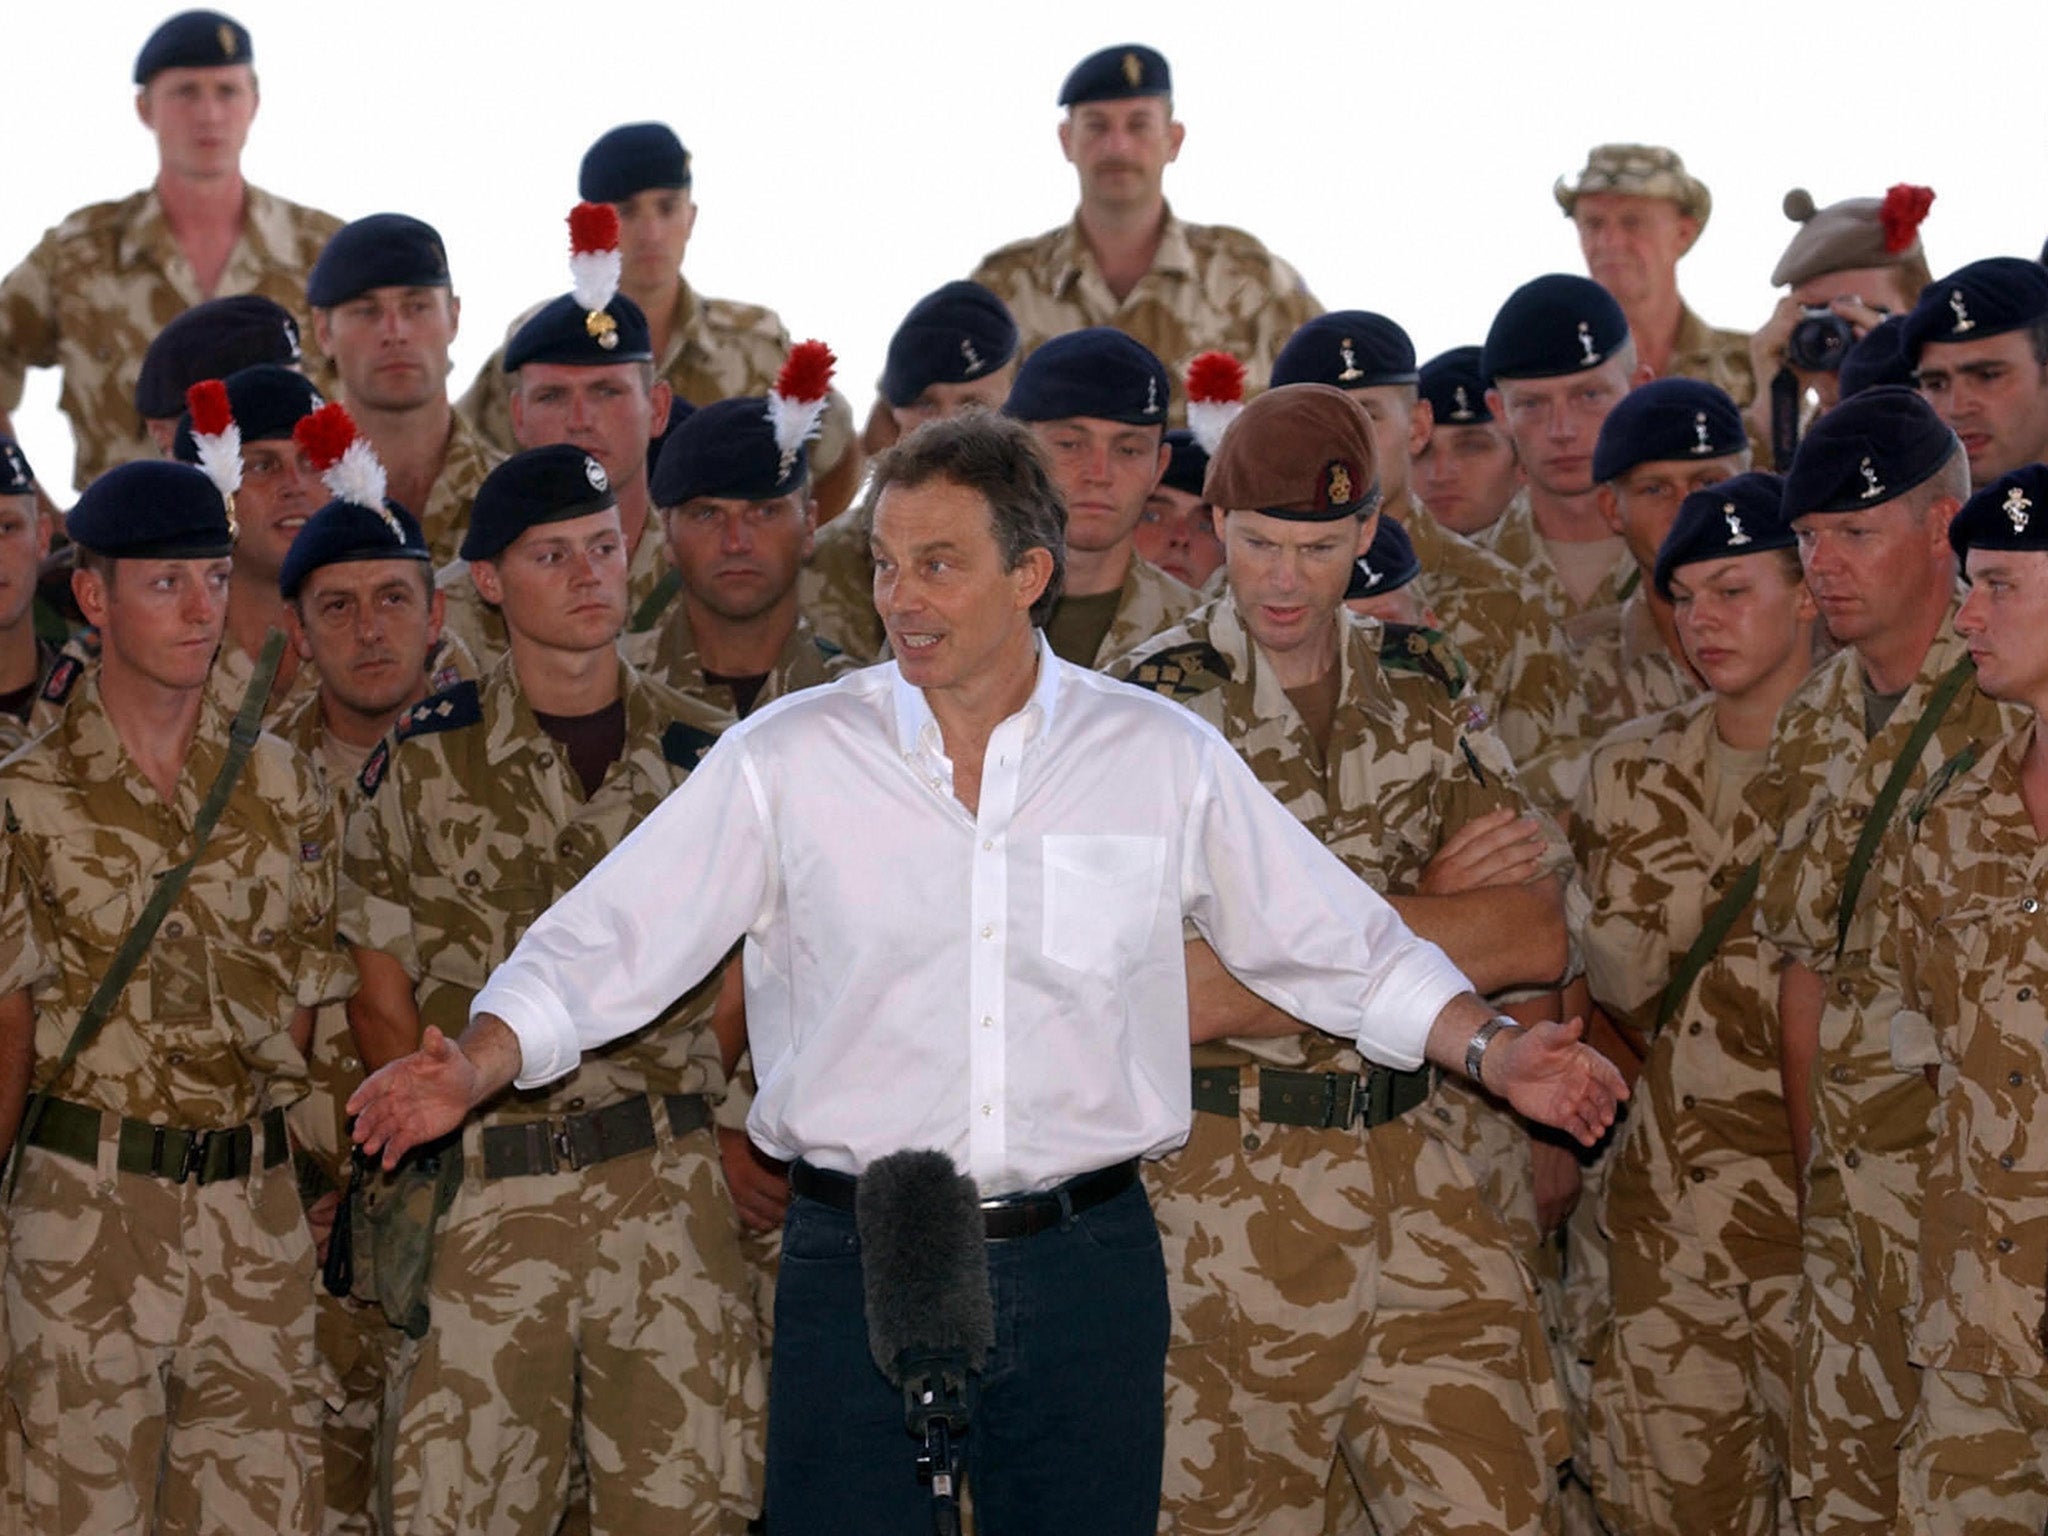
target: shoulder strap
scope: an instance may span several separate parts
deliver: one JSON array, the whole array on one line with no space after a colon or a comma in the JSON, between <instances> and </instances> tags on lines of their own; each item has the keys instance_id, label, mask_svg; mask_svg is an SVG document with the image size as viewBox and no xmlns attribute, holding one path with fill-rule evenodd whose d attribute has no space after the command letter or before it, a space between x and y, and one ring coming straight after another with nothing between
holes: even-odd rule
<instances>
[{"instance_id":1,"label":"shoulder strap","mask_svg":"<svg viewBox=\"0 0 2048 1536\"><path fill-rule=\"evenodd\" d=\"M1701 930L1673 973L1660 997L1655 1028L1660 1031L1674 1018L1695 981L1725 940L1740 914L1754 898L1760 883L1761 859L1753 859L1741 872L1710 913Z\"/></svg>"},{"instance_id":2,"label":"shoulder strap","mask_svg":"<svg viewBox=\"0 0 2048 1536\"><path fill-rule=\"evenodd\" d=\"M1872 806L1847 867L1837 915L1837 961L1844 952L1848 927L1854 914L1861 889L1913 771L1932 736L1965 683L1974 675L1974 666L1967 655L1957 661L1936 686Z\"/></svg>"},{"instance_id":3,"label":"shoulder strap","mask_svg":"<svg viewBox=\"0 0 2048 1536\"><path fill-rule=\"evenodd\" d=\"M663 574L657 584L632 615L628 627L630 633L639 633L653 628L680 589L680 573L671 565Z\"/></svg>"},{"instance_id":4,"label":"shoulder strap","mask_svg":"<svg viewBox=\"0 0 2048 1536\"><path fill-rule=\"evenodd\" d=\"M268 634L253 675L232 724L227 755L195 817L190 854L184 860L161 873L140 917L121 943L79 1019L47 1084L30 1097L17 1140L26 1143L40 1118L42 1107L80 1054L95 1037L199 859L262 728L262 716L283 650L285 635L274 628ZM18 1156L9 1180L10 1194L19 1168Z\"/></svg>"}]
</instances>

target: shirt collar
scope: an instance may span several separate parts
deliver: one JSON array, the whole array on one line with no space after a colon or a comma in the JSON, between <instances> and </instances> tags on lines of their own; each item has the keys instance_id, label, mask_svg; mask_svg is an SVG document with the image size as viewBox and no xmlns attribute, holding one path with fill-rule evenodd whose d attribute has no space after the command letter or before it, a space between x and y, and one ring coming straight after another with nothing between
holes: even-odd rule
<instances>
[{"instance_id":1,"label":"shirt collar","mask_svg":"<svg viewBox=\"0 0 2048 1536\"><path fill-rule=\"evenodd\" d=\"M900 749L907 754L925 751L935 760L946 760L942 734L923 690L905 681L899 667L892 664L890 682L896 734ZM1024 720L1027 747L1048 737L1063 685L1063 665L1054 654L1042 628L1034 630L1039 669L1033 690L1017 717Z\"/></svg>"}]
</instances>

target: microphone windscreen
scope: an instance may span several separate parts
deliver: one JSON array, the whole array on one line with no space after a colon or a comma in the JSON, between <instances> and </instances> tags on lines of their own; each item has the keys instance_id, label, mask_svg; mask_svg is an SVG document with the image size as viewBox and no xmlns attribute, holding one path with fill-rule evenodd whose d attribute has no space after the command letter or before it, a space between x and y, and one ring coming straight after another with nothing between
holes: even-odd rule
<instances>
[{"instance_id":1,"label":"microphone windscreen","mask_svg":"<svg viewBox=\"0 0 2048 1536\"><path fill-rule=\"evenodd\" d=\"M985 1222L974 1180L958 1172L947 1154L933 1150L906 1150L879 1157L861 1174L856 1191L856 1223L862 1251L866 1313L871 1352L889 1381L901 1386L901 1362L906 1355L962 1354L971 1368L980 1368L994 1342L994 1325L985 1251Z\"/></svg>"}]
</instances>

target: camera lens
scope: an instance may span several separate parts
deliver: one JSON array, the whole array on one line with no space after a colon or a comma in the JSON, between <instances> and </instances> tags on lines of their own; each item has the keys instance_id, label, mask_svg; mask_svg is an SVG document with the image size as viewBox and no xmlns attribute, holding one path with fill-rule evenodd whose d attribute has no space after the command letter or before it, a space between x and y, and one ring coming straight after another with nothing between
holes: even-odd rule
<instances>
[{"instance_id":1,"label":"camera lens","mask_svg":"<svg viewBox=\"0 0 2048 1536\"><path fill-rule=\"evenodd\" d=\"M1838 372L1844 356L1854 340L1854 333L1849 323L1826 308L1818 311L1808 311L1791 332L1787 345L1787 358L1795 368L1808 372Z\"/></svg>"}]
</instances>

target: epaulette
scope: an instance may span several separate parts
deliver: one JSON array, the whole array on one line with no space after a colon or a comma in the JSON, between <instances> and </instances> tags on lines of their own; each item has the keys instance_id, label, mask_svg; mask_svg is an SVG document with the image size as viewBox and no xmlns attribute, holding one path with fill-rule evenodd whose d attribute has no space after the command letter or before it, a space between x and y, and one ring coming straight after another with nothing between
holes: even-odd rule
<instances>
[{"instance_id":1,"label":"epaulette","mask_svg":"<svg viewBox=\"0 0 2048 1536\"><path fill-rule=\"evenodd\" d=\"M44 682L40 694L42 701L53 704L62 704L67 701L85 670L83 662L76 656L66 654L59 657Z\"/></svg>"},{"instance_id":2,"label":"epaulette","mask_svg":"<svg viewBox=\"0 0 2048 1536\"><path fill-rule=\"evenodd\" d=\"M1910 823L1917 828L1940 796L1956 778L1970 770L1980 758L1980 743L1973 741L1937 768L1907 812Z\"/></svg>"},{"instance_id":3,"label":"epaulette","mask_svg":"<svg viewBox=\"0 0 2048 1536\"><path fill-rule=\"evenodd\" d=\"M1227 658L1208 641L1190 641L1153 654L1136 663L1126 679L1130 683L1179 701L1197 697L1228 682L1231 677L1231 667Z\"/></svg>"},{"instance_id":4,"label":"epaulette","mask_svg":"<svg viewBox=\"0 0 2048 1536\"><path fill-rule=\"evenodd\" d=\"M1443 632L1425 627L1388 622L1381 625L1380 661L1387 670L1423 675L1440 684L1452 700L1463 693L1469 678L1466 663L1453 642Z\"/></svg>"},{"instance_id":5,"label":"epaulette","mask_svg":"<svg viewBox=\"0 0 2048 1536\"><path fill-rule=\"evenodd\" d=\"M693 772L717 740L718 734L681 721L674 721L663 732L661 744L664 758L673 765Z\"/></svg>"},{"instance_id":6,"label":"epaulette","mask_svg":"<svg viewBox=\"0 0 2048 1536\"><path fill-rule=\"evenodd\" d=\"M380 740L368 755L357 777L358 784L365 798L373 797L386 776L390 761L391 739L387 737Z\"/></svg>"},{"instance_id":7,"label":"epaulette","mask_svg":"<svg viewBox=\"0 0 2048 1536\"><path fill-rule=\"evenodd\" d=\"M415 736L441 733L481 723L483 716L479 686L472 680L464 680L448 688L428 696L399 718L396 728L396 739L402 741Z\"/></svg>"}]
</instances>

